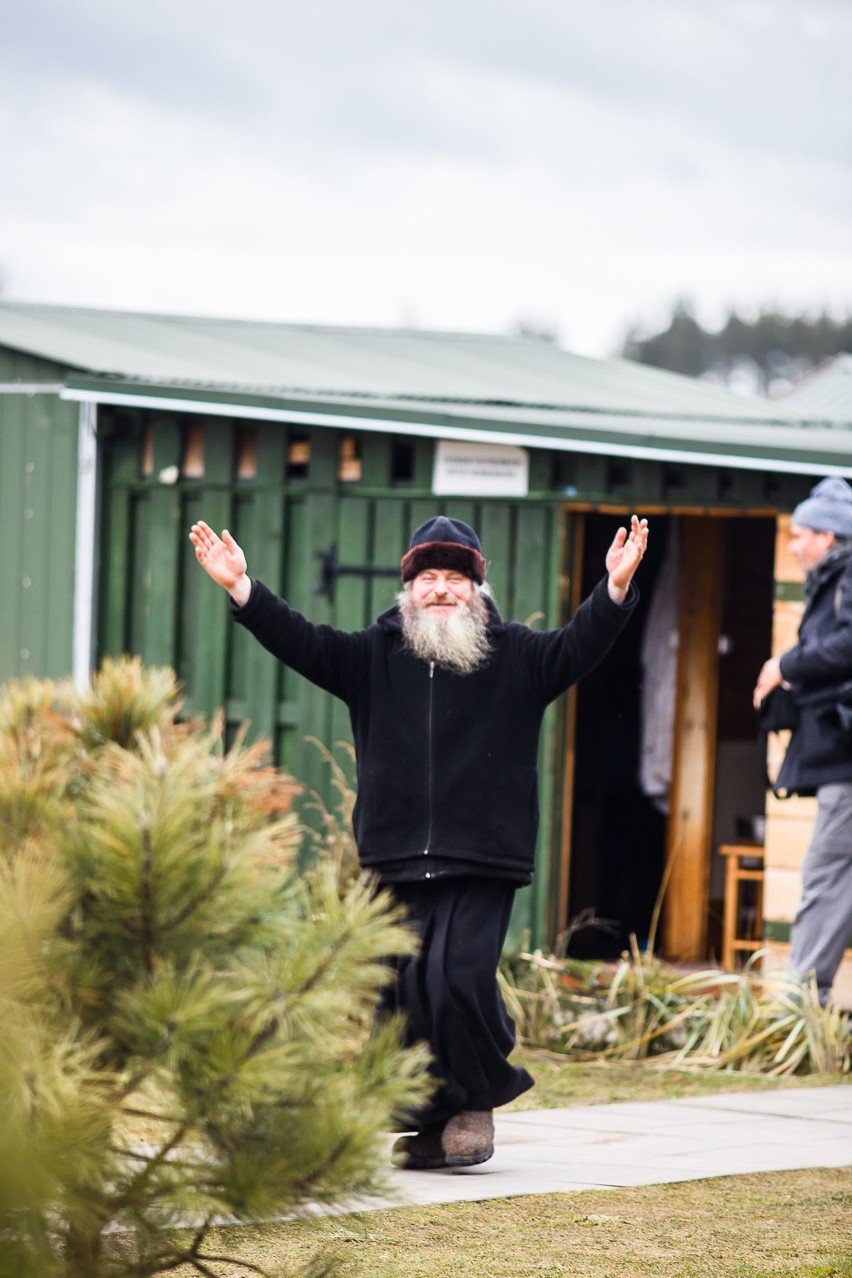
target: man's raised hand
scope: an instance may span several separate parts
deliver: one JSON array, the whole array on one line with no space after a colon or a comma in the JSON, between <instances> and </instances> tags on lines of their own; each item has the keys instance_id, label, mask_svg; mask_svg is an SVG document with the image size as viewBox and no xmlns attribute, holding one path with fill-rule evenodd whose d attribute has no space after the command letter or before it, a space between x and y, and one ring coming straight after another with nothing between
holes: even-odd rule
<instances>
[{"instance_id":1,"label":"man's raised hand","mask_svg":"<svg viewBox=\"0 0 852 1278\"><path fill-rule=\"evenodd\" d=\"M625 527L619 528L606 557L606 568L609 575L608 587L610 595L614 602L620 603L624 601L631 580L646 550L648 537L648 521L633 514L629 533Z\"/></svg>"},{"instance_id":2,"label":"man's raised hand","mask_svg":"<svg viewBox=\"0 0 852 1278\"><path fill-rule=\"evenodd\" d=\"M203 521L199 521L192 526L189 536L195 548L196 558L211 578L228 591L239 606L247 602L251 589L251 582L247 575L247 565L245 555L228 530L223 530L221 538Z\"/></svg>"}]
</instances>

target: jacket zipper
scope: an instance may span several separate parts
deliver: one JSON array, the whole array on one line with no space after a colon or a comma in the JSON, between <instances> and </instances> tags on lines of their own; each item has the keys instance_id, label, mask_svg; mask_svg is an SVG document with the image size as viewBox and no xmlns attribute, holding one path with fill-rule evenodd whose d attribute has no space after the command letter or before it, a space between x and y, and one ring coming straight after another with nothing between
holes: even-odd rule
<instances>
[{"instance_id":1,"label":"jacket zipper","mask_svg":"<svg viewBox=\"0 0 852 1278\"><path fill-rule=\"evenodd\" d=\"M433 823L433 697L435 664L433 660L429 664L429 685L427 735L427 751L428 755L427 764L428 790L428 829L423 855L428 856L430 847ZM427 870L425 877L432 877Z\"/></svg>"}]
</instances>

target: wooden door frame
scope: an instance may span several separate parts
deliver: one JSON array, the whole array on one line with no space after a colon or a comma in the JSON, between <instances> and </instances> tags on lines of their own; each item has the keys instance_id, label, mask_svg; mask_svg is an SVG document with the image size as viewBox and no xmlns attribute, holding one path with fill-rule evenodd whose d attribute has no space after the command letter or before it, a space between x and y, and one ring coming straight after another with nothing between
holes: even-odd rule
<instances>
[{"instance_id":1,"label":"wooden door frame","mask_svg":"<svg viewBox=\"0 0 852 1278\"><path fill-rule=\"evenodd\" d=\"M684 539L681 560L681 599L679 617L679 654L688 653L688 662L679 659L674 734L673 771L662 889L660 950L674 962L705 957L712 855L712 831L718 703L718 640L721 614L722 518L760 517L777 519L778 509L765 507L740 509L710 507L643 505L642 515L683 516ZM570 884L576 717L576 689L570 689L565 702L565 749L562 785L557 789L562 803L561 839L559 849L558 932L565 931L570 913ZM574 524L566 607L571 616L581 601L582 571L585 519ZM563 517L595 513L625 518L632 512L629 506L607 502L563 506Z\"/></svg>"},{"instance_id":2,"label":"wooden door frame","mask_svg":"<svg viewBox=\"0 0 852 1278\"><path fill-rule=\"evenodd\" d=\"M569 921L569 898L571 863L571 841L573 821L577 692L575 684L568 691L564 699L563 722L564 760L562 772L562 785L556 787L556 794L560 796L560 837L555 918L555 937L557 941L566 931ZM571 562L568 571L565 605L568 617L572 617L582 601L582 571L585 546L585 518L575 523L570 541ZM572 508L567 513L575 513Z\"/></svg>"},{"instance_id":3,"label":"wooden door frame","mask_svg":"<svg viewBox=\"0 0 852 1278\"><path fill-rule=\"evenodd\" d=\"M706 949L711 863L718 709L718 647L722 597L721 578L723 547L722 525L718 518L706 516L683 519L681 526L677 682L673 734L673 756L664 870L661 886L662 906L661 952L672 961L691 961L704 957Z\"/></svg>"}]
</instances>

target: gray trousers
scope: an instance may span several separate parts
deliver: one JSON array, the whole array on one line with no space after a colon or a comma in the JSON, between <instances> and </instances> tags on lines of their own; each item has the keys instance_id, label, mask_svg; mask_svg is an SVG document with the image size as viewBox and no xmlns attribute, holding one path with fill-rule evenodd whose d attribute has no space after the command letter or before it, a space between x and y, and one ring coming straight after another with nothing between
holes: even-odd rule
<instances>
[{"instance_id":1,"label":"gray trousers","mask_svg":"<svg viewBox=\"0 0 852 1278\"><path fill-rule=\"evenodd\" d=\"M802 897L791 932L790 971L801 977L815 976L821 1003L826 1003L845 949L852 939L852 782L826 784L818 789L818 813L809 847L802 866Z\"/></svg>"}]
</instances>

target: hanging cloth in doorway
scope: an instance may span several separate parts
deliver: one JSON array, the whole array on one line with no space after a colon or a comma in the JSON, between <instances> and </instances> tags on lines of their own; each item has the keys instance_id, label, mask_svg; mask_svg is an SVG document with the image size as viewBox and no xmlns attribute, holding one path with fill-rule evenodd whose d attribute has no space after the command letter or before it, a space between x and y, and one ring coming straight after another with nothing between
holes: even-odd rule
<instances>
[{"instance_id":1,"label":"hanging cloth in doorway","mask_svg":"<svg viewBox=\"0 0 852 1278\"><path fill-rule=\"evenodd\" d=\"M642 669L639 784L642 791L661 813L668 814L671 783L679 630L680 523L674 516L670 521L666 550L657 575L642 639L640 656Z\"/></svg>"}]
</instances>

